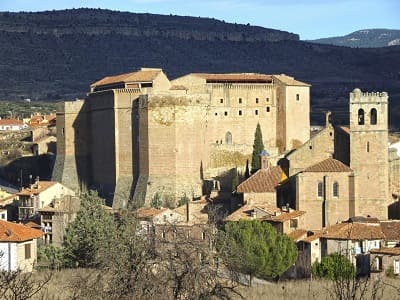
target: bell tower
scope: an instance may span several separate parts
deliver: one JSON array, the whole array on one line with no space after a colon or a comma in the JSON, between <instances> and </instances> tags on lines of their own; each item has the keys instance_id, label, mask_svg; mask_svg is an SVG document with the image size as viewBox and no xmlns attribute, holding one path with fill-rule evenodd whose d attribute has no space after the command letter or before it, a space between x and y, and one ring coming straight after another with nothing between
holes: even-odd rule
<instances>
[{"instance_id":1,"label":"bell tower","mask_svg":"<svg viewBox=\"0 0 400 300\"><path fill-rule=\"evenodd\" d=\"M365 216L369 215L381 219L387 219L388 215L389 193L389 173L388 150L388 94L384 92L363 93L360 89L356 88L350 94L350 166L354 172L354 197L355 203L354 212L356 216Z\"/></svg>"}]
</instances>

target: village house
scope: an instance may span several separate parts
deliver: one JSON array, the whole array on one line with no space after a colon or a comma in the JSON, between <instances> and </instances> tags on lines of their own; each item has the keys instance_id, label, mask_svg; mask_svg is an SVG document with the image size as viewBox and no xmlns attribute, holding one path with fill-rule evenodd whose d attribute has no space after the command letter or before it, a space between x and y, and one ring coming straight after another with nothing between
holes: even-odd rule
<instances>
[{"instance_id":1,"label":"village house","mask_svg":"<svg viewBox=\"0 0 400 300\"><path fill-rule=\"evenodd\" d=\"M79 197L71 195L66 195L52 200L50 204L38 209L38 213L40 214L40 224L39 226L42 230L44 232L43 239L44 244L52 244L56 246L61 246L63 241L64 234L68 224L74 220L77 214L80 209L80 201Z\"/></svg>"},{"instance_id":2,"label":"village house","mask_svg":"<svg viewBox=\"0 0 400 300\"><path fill-rule=\"evenodd\" d=\"M17 193L19 205L18 210L18 220L26 220L35 217L37 214L39 209L50 204L56 199L63 197L65 195L70 195L74 196L75 192L61 184L57 182L53 181L40 181L38 179L35 183Z\"/></svg>"},{"instance_id":3,"label":"village house","mask_svg":"<svg viewBox=\"0 0 400 300\"><path fill-rule=\"evenodd\" d=\"M0 220L0 252L2 255L0 258L0 270L11 271L21 270L23 272L31 272L37 260L37 239L41 238L43 234L42 231L28 227L24 225Z\"/></svg>"},{"instance_id":4,"label":"village house","mask_svg":"<svg viewBox=\"0 0 400 300\"><path fill-rule=\"evenodd\" d=\"M0 131L17 131L28 128L28 125L24 124L23 121L15 119L0 119Z\"/></svg>"},{"instance_id":5,"label":"village house","mask_svg":"<svg viewBox=\"0 0 400 300\"><path fill-rule=\"evenodd\" d=\"M371 276L375 277L379 276L390 275L395 275L397 278L400 274L400 247L385 247L387 248L373 249L371 251Z\"/></svg>"}]
</instances>

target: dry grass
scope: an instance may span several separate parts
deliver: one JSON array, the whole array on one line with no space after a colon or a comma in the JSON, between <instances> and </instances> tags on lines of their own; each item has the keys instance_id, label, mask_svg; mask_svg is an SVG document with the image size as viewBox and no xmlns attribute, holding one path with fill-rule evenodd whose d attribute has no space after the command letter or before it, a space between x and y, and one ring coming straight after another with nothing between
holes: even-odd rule
<instances>
[{"instance_id":1,"label":"dry grass","mask_svg":"<svg viewBox=\"0 0 400 300\"><path fill-rule=\"evenodd\" d=\"M316 299L320 300L327 299L333 299L328 295L331 288L331 282L322 280L294 280L292 281L284 281L276 283L255 283L252 287L244 286L239 287L238 290L245 299L284 299ZM65 269L58 272L55 272L48 286L46 291L43 291L33 299L50 300L63 300L70 299L73 292L72 283L81 277L85 277L88 273L93 271L82 269ZM387 278L382 279L383 287L383 292L382 297L378 295L378 299L386 300L400 299L400 280ZM364 299L371 299L371 287ZM36 276L41 276L39 271ZM233 299L240 299L238 296Z\"/></svg>"},{"instance_id":2,"label":"dry grass","mask_svg":"<svg viewBox=\"0 0 400 300\"><path fill-rule=\"evenodd\" d=\"M297 280L293 281L288 281L273 283L257 284L251 287L241 287L239 290L244 298L245 299L267 299L288 299L292 300L297 299L314 299L318 300L327 299L332 299L330 296L329 290L331 290L331 282L322 280ZM381 297L378 293L377 299L387 300L400 299L400 294L398 288L400 288L399 279L394 279L384 278L382 282L383 284L383 293ZM367 293L364 299L372 299L372 288L370 288Z\"/></svg>"}]
</instances>

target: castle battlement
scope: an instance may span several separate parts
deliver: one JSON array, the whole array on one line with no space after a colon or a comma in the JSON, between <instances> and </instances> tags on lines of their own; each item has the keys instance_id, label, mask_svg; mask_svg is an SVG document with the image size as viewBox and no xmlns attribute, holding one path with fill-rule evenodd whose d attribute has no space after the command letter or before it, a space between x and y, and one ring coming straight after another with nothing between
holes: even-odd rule
<instances>
[{"instance_id":1,"label":"castle battlement","mask_svg":"<svg viewBox=\"0 0 400 300\"><path fill-rule=\"evenodd\" d=\"M350 93L350 101L363 102L387 102L388 98L388 93L386 92L363 92L359 89L357 88Z\"/></svg>"}]
</instances>

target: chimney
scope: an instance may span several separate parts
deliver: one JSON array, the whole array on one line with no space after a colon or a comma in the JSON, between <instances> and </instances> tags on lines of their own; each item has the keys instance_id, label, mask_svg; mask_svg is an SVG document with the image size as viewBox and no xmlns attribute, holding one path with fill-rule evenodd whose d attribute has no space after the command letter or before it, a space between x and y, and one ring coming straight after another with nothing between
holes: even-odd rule
<instances>
[{"instance_id":1,"label":"chimney","mask_svg":"<svg viewBox=\"0 0 400 300\"><path fill-rule=\"evenodd\" d=\"M266 150L262 150L264 151L261 151L259 155L260 155L261 165L261 169L266 170L270 168L270 163L269 158L270 154Z\"/></svg>"},{"instance_id":2,"label":"chimney","mask_svg":"<svg viewBox=\"0 0 400 300\"><path fill-rule=\"evenodd\" d=\"M257 212L253 209L251 212L251 217L252 219L256 219L257 217Z\"/></svg>"}]
</instances>

